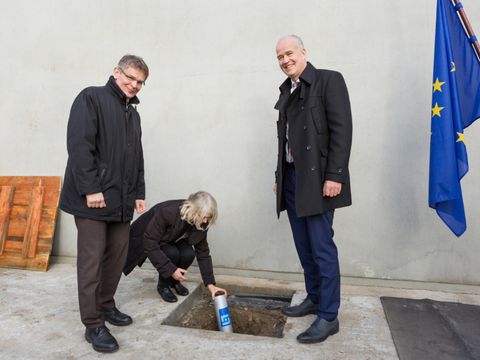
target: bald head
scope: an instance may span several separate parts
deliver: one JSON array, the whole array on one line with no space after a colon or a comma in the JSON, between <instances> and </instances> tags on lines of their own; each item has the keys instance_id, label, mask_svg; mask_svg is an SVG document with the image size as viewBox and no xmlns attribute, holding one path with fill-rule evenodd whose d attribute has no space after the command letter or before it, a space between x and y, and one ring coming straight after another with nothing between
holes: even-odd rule
<instances>
[{"instance_id":1,"label":"bald head","mask_svg":"<svg viewBox=\"0 0 480 360\"><path fill-rule=\"evenodd\" d=\"M283 37L277 42L276 49L277 57L281 70L290 78L295 81L297 80L303 72L307 64L306 55L306 50L300 37L293 35L288 35Z\"/></svg>"},{"instance_id":2,"label":"bald head","mask_svg":"<svg viewBox=\"0 0 480 360\"><path fill-rule=\"evenodd\" d=\"M302 40L299 36L292 34L284 36L283 37L279 39L278 43L277 41L277 46L282 41L289 38L290 39L294 40L297 44L299 48L304 48L304 44Z\"/></svg>"}]
</instances>

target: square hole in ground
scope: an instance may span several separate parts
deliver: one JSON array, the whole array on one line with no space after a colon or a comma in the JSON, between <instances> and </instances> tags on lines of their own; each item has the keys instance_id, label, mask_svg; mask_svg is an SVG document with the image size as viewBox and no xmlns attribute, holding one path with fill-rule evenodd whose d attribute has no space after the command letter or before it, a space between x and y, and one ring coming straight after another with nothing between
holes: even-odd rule
<instances>
[{"instance_id":1,"label":"square hole in ground","mask_svg":"<svg viewBox=\"0 0 480 360\"><path fill-rule=\"evenodd\" d=\"M282 308L289 306L293 295L293 291L232 285L218 285L225 288L229 291L228 304L234 333L260 336L283 337L283 330L287 318L281 312ZM218 327L214 305L209 291L201 284L168 316L162 324L190 328L218 331Z\"/></svg>"}]
</instances>

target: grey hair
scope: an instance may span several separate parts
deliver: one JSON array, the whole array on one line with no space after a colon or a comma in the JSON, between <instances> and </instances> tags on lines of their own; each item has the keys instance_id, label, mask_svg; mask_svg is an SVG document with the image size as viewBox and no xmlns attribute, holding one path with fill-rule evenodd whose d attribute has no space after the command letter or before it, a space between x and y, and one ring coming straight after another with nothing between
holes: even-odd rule
<instances>
[{"instance_id":1,"label":"grey hair","mask_svg":"<svg viewBox=\"0 0 480 360\"><path fill-rule=\"evenodd\" d=\"M292 38L297 42L298 46L302 49L304 48L304 44L301 38L297 35L293 34L290 34L283 37L279 40L279 42L284 39L288 38Z\"/></svg>"},{"instance_id":2,"label":"grey hair","mask_svg":"<svg viewBox=\"0 0 480 360\"><path fill-rule=\"evenodd\" d=\"M118 63L118 67L119 67L123 69L127 67L132 67L141 71L145 74L145 80L148 78L149 74L149 69L146 63L145 62L141 57L133 55L127 54L122 57Z\"/></svg>"},{"instance_id":3,"label":"grey hair","mask_svg":"<svg viewBox=\"0 0 480 360\"><path fill-rule=\"evenodd\" d=\"M212 216L206 229L210 228L210 226L214 225L217 219L218 215L217 203L213 196L209 193L204 191L199 191L192 194L184 201L180 208L181 219L196 227L199 230L203 230L201 226L202 224L203 217L208 216Z\"/></svg>"}]
</instances>

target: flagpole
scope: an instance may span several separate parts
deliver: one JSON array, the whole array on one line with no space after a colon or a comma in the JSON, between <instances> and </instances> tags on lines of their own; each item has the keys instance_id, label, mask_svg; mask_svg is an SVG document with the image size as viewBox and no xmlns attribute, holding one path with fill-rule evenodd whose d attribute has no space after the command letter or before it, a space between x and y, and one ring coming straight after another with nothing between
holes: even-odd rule
<instances>
[{"instance_id":1,"label":"flagpole","mask_svg":"<svg viewBox=\"0 0 480 360\"><path fill-rule=\"evenodd\" d=\"M469 37L475 36L474 32L463 8L462 6L457 12L460 16L462 22L467 32ZM472 44L476 53L478 59L480 59L480 45L477 39ZM453 0L455 4L456 5L462 2L459 0Z\"/></svg>"}]
</instances>

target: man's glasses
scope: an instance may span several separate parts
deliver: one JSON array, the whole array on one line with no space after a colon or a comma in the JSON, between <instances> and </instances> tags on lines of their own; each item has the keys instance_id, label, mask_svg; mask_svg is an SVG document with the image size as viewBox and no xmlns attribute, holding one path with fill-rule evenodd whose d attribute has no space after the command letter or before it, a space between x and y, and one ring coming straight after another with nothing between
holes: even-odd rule
<instances>
[{"instance_id":1,"label":"man's glasses","mask_svg":"<svg viewBox=\"0 0 480 360\"><path fill-rule=\"evenodd\" d=\"M140 85L143 86L145 85L145 81L141 80L138 79L133 76L126 73L125 72L121 67L118 67L121 73L130 80L135 82Z\"/></svg>"}]
</instances>

